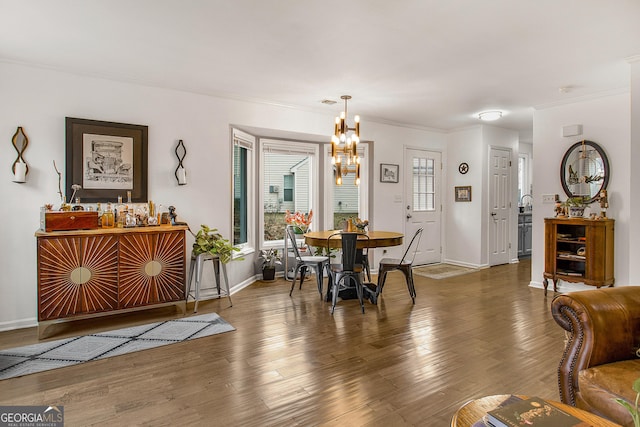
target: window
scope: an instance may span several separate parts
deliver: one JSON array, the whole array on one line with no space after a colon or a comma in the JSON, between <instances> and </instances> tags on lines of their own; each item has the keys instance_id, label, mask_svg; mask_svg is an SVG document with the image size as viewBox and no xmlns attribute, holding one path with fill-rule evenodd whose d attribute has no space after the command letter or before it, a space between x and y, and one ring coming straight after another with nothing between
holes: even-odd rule
<instances>
[{"instance_id":1,"label":"window","mask_svg":"<svg viewBox=\"0 0 640 427\"><path fill-rule=\"evenodd\" d=\"M293 212L299 211L306 214L317 204L317 160L318 144L295 141L282 141L270 139L261 139L261 171L263 191L261 196L263 208L263 226L261 247L277 246L282 244L286 224L284 218L286 210Z\"/></svg>"},{"instance_id":2,"label":"window","mask_svg":"<svg viewBox=\"0 0 640 427\"><path fill-rule=\"evenodd\" d=\"M254 209L251 204L254 194L252 181L253 173L253 151L255 140L252 136L234 129L233 130L233 232L232 243L237 246L242 250L250 248L250 244L253 233L253 224L249 221L253 216Z\"/></svg>"},{"instance_id":3,"label":"window","mask_svg":"<svg viewBox=\"0 0 640 427\"><path fill-rule=\"evenodd\" d=\"M358 155L361 159L360 168L360 185L355 186L355 175L352 171L342 177L342 185L337 185L333 174L327 173L325 182L326 196L325 200L333 200L333 204L327 204L326 209L326 218L330 219L327 224L327 228L336 229L342 229L345 219L358 217L362 219L369 219L367 196L368 194L368 167L367 163L368 143L360 143L358 146ZM331 164L330 145L327 152L326 163L329 168L333 168L335 173L335 167Z\"/></svg>"},{"instance_id":4,"label":"window","mask_svg":"<svg viewBox=\"0 0 640 427\"><path fill-rule=\"evenodd\" d=\"M433 158L421 157L414 157L412 166L413 194L413 211L431 211L435 210L435 163Z\"/></svg>"},{"instance_id":5,"label":"window","mask_svg":"<svg viewBox=\"0 0 640 427\"><path fill-rule=\"evenodd\" d=\"M284 202L293 202L294 200L294 176L295 175L292 174L288 175L284 175L283 198Z\"/></svg>"}]
</instances>

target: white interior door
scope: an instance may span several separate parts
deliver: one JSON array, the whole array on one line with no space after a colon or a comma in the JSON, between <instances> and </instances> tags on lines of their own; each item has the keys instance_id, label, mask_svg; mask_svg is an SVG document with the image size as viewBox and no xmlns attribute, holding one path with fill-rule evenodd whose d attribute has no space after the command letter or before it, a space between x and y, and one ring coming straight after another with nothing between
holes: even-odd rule
<instances>
[{"instance_id":1,"label":"white interior door","mask_svg":"<svg viewBox=\"0 0 640 427\"><path fill-rule=\"evenodd\" d=\"M420 228L424 229L414 262L417 265L441 262L441 153L423 150L405 148L405 213L405 225L404 230L406 247L415 233Z\"/></svg>"},{"instance_id":2,"label":"white interior door","mask_svg":"<svg viewBox=\"0 0 640 427\"><path fill-rule=\"evenodd\" d=\"M511 160L511 151L507 149L493 148L490 149L489 170L490 174L489 197L489 206L490 210L488 219L489 223L489 266L505 264L510 262L509 236L510 225L511 209L510 197L511 191Z\"/></svg>"}]
</instances>

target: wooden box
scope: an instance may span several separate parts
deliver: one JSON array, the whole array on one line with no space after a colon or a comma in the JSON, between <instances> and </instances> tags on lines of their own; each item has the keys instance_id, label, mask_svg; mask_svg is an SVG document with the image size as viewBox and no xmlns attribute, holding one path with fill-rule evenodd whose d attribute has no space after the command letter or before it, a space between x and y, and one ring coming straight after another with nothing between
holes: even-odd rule
<instances>
[{"instance_id":1,"label":"wooden box","mask_svg":"<svg viewBox=\"0 0 640 427\"><path fill-rule=\"evenodd\" d=\"M41 230L49 232L52 231L77 230L82 229L94 229L98 228L98 211L71 211L69 212L45 212L41 218Z\"/></svg>"}]
</instances>

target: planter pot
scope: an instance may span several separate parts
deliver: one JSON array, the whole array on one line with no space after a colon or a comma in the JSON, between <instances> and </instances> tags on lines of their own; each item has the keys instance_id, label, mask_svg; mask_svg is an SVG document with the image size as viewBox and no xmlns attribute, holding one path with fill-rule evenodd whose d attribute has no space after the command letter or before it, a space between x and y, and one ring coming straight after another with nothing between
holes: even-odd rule
<instances>
[{"instance_id":1,"label":"planter pot","mask_svg":"<svg viewBox=\"0 0 640 427\"><path fill-rule=\"evenodd\" d=\"M569 207L569 216L572 217L583 217L584 215L585 207L578 207L573 206Z\"/></svg>"},{"instance_id":2,"label":"planter pot","mask_svg":"<svg viewBox=\"0 0 640 427\"><path fill-rule=\"evenodd\" d=\"M275 281L275 275L276 271L275 267L264 267L262 271L263 277L263 281Z\"/></svg>"}]
</instances>

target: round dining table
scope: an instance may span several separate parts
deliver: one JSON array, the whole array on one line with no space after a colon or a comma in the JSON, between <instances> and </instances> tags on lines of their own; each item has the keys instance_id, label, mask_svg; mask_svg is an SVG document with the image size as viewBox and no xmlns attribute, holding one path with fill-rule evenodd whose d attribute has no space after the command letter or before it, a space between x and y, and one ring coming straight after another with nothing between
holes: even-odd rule
<instances>
[{"instance_id":1,"label":"round dining table","mask_svg":"<svg viewBox=\"0 0 640 427\"><path fill-rule=\"evenodd\" d=\"M384 231L369 231L358 237L357 247L359 251L358 258L362 259L362 249L367 248L374 248L396 246L402 245L404 235L398 232ZM304 234L305 242L309 246L326 248L328 243L330 248L341 248L342 243L340 238L334 237L328 241L329 236L340 233L340 230L324 230L322 231L310 231ZM377 304L377 297L376 293L377 285L374 283L363 283L368 298L373 304ZM349 297L340 293L341 297L346 299L351 297ZM329 291L326 298L329 299ZM368 235L368 240L364 235Z\"/></svg>"},{"instance_id":2,"label":"round dining table","mask_svg":"<svg viewBox=\"0 0 640 427\"><path fill-rule=\"evenodd\" d=\"M402 245L404 236L402 233L387 231L367 231L365 234L369 237L368 241L364 236L358 238L358 248L361 249L366 247L371 248L397 246ZM325 230L321 231L310 231L304 234L305 242L308 245L316 247L327 247L327 239L332 235L336 233L340 233L340 230ZM341 239L335 237L331 239L330 244L332 248L341 248Z\"/></svg>"}]
</instances>

